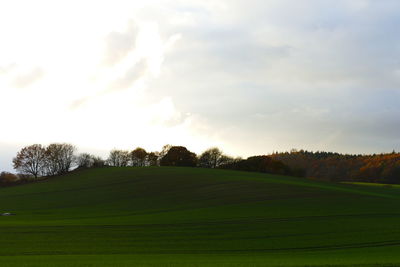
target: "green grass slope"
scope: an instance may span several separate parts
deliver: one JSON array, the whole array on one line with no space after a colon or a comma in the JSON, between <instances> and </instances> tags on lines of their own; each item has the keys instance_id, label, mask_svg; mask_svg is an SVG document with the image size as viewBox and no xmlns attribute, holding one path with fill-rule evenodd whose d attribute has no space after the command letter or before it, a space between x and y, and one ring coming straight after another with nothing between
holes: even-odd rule
<instances>
[{"instance_id":1,"label":"green grass slope","mask_svg":"<svg viewBox=\"0 0 400 267\"><path fill-rule=\"evenodd\" d=\"M0 212L11 212L17 215L8 217L0 216L0 266L330 266L400 266L400 189L317 182L296 178L233 171L190 168L176 168L156 167L152 168L110 168L85 170L31 184L0 189Z\"/></svg>"}]
</instances>

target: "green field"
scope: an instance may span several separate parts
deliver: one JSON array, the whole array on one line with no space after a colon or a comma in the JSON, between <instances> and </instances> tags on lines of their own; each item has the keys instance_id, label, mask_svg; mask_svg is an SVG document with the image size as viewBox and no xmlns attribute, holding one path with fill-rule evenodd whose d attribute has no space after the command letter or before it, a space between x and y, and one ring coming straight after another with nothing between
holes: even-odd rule
<instances>
[{"instance_id":1,"label":"green field","mask_svg":"<svg viewBox=\"0 0 400 267\"><path fill-rule=\"evenodd\" d=\"M375 186L381 187L385 187L400 188L400 185L398 184L385 184L379 183L363 182L343 182L341 183L348 184L359 185L368 186L372 186L377 187Z\"/></svg>"},{"instance_id":2,"label":"green field","mask_svg":"<svg viewBox=\"0 0 400 267\"><path fill-rule=\"evenodd\" d=\"M31 184L0 189L0 212L14 212L15 216L0 216L0 266L349 266L400 266L400 188L372 187L357 185L325 183L296 178L232 171L191 168L156 167L152 168L130 168L126 167L85 170Z\"/></svg>"}]
</instances>

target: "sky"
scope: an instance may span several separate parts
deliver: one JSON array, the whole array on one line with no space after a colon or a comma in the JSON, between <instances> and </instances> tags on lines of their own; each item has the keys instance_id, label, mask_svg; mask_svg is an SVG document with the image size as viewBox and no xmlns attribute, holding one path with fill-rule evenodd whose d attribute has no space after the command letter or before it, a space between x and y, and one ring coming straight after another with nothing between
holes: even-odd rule
<instances>
[{"instance_id":1,"label":"sky","mask_svg":"<svg viewBox=\"0 0 400 267\"><path fill-rule=\"evenodd\" d=\"M12 170L11 160L18 150L27 145L38 143L68 142L77 146L79 152L90 152L106 158L112 148L132 150L139 146L151 151L158 151L164 144L182 145L197 153L215 145L232 156L249 156L293 149L322 150L346 153L382 153L400 149L400 1L392 0L232 0L98 1L28 1L0 1L0 170Z\"/></svg>"}]
</instances>

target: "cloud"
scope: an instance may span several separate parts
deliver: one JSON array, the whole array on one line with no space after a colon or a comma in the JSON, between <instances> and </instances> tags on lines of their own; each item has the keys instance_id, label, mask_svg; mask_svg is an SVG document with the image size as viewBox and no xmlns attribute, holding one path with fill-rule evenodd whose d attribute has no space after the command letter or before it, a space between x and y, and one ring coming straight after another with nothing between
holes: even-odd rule
<instances>
[{"instance_id":1,"label":"cloud","mask_svg":"<svg viewBox=\"0 0 400 267\"><path fill-rule=\"evenodd\" d=\"M176 26L182 37L172 53L167 56L160 79L152 84L152 90L161 95L172 95L179 110L183 110L207 119L212 131L219 134L228 142L246 153L259 148L260 152L275 149L288 149L301 146L311 149L325 149L352 152L371 152L397 145L397 140L392 133L398 131L400 108L389 100L399 99L398 90L400 84L399 63L400 50L396 44L400 41L397 31L400 22L397 15L400 3L395 1L283 1L239 1L221 2L217 5L192 1L181 5L180 14L187 18L187 23L181 21ZM264 115L262 119L253 117L256 113ZM384 107L389 108L389 112L379 112ZM341 133L332 137L331 132ZM323 140L329 140L323 147ZM384 129L388 129L390 133L384 133ZM173 29L164 29L167 33ZM225 129L232 129L228 134Z\"/></svg>"},{"instance_id":2,"label":"cloud","mask_svg":"<svg viewBox=\"0 0 400 267\"><path fill-rule=\"evenodd\" d=\"M118 32L114 31L108 34L105 40L106 44L106 49L103 61L105 65L111 66L115 65L126 57L135 47L136 40L139 30L137 25L132 21L127 24L128 25L127 29L123 32Z\"/></svg>"},{"instance_id":3,"label":"cloud","mask_svg":"<svg viewBox=\"0 0 400 267\"><path fill-rule=\"evenodd\" d=\"M12 81L12 86L18 88L24 88L29 86L41 79L44 75L45 73L42 68L37 67L32 69L27 72L21 74L17 74L15 78Z\"/></svg>"},{"instance_id":4,"label":"cloud","mask_svg":"<svg viewBox=\"0 0 400 267\"><path fill-rule=\"evenodd\" d=\"M76 109L86 104L87 102L96 97L97 96L90 96L92 97L87 96L86 97L82 97L78 99L73 101L70 105L69 108L72 110Z\"/></svg>"},{"instance_id":5,"label":"cloud","mask_svg":"<svg viewBox=\"0 0 400 267\"><path fill-rule=\"evenodd\" d=\"M156 79L160 72L164 57L180 38L179 34L173 34L164 40L160 35L158 23L152 22L143 22L138 24L131 22L128 23L128 31L124 34L113 32L109 34L106 41L107 45L107 49L104 53L105 57L111 60L108 65L97 74L101 83L96 91L90 95L83 96L73 102L70 106L71 109L75 109L84 105L90 101L94 101L99 97L112 93L121 92L126 90L135 91L139 87L144 87L143 84L152 79ZM133 46L133 40L136 45ZM123 48L121 51L120 46Z\"/></svg>"},{"instance_id":6,"label":"cloud","mask_svg":"<svg viewBox=\"0 0 400 267\"><path fill-rule=\"evenodd\" d=\"M16 67L16 64L14 63L10 63L12 64L3 65L5 66L0 66L0 75L8 74L8 73L13 71Z\"/></svg>"},{"instance_id":7,"label":"cloud","mask_svg":"<svg viewBox=\"0 0 400 267\"><path fill-rule=\"evenodd\" d=\"M129 88L137 81L145 75L147 70L148 70L148 65L146 60L142 59L131 67L120 77L119 77L110 84L106 90L101 93L105 93L122 90Z\"/></svg>"},{"instance_id":8,"label":"cloud","mask_svg":"<svg viewBox=\"0 0 400 267\"><path fill-rule=\"evenodd\" d=\"M106 88L99 91L92 95L82 97L77 100L73 101L71 105L70 104L70 109L76 109L84 105L90 101L94 101L98 98L109 94L122 91L127 90L133 87L138 81L146 76L147 69L147 64L146 60L142 60L135 64L124 73L121 77L115 78L115 80L111 81L109 85L106 86Z\"/></svg>"},{"instance_id":9,"label":"cloud","mask_svg":"<svg viewBox=\"0 0 400 267\"><path fill-rule=\"evenodd\" d=\"M179 111L176 108L171 97L165 97L158 102L149 106L144 112L150 117L150 123L154 125L162 125L166 127L173 127L181 124L185 122L190 116L189 114L183 114Z\"/></svg>"}]
</instances>

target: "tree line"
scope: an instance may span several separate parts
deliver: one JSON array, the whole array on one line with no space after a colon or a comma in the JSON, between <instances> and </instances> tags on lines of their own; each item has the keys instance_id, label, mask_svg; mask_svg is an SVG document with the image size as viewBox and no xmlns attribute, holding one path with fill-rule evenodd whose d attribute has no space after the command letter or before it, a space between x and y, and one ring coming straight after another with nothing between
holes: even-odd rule
<instances>
[{"instance_id":1,"label":"tree line","mask_svg":"<svg viewBox=\"0 0 400 267\"><path fill-rule=\"evenodd\" d=\"M390 153L367 155L354 155L320 151L314 152L303 150L293 150L289 152L277 152L272 154L271 158L279 161L290 167L292 171L297 172L299 176L302 176L337 182L345 181L362 182L369 182L391 184L400 184L400 154L394 151Z\"/></svg>"},{"instance_id":2,"label":"tree line","mask_svg":"<svg viewBox=\"0 0 400 267\"><path fill-rule=\"evenodd\" d=\"M256 156L246 159L238 158L234 158L223 153L219 148L215 147L208 149L199 155L189 151L186 147L180 146L165 145L159 152L148 152L144 149L139 147L131 151L114 149L110 151L108 158L104 160L97 156L87 153L76 154L76 147L70 144L64 143L56 143L46 146L36 144L24 147L17 154L13 161L13 166L19 174L14 174L7 172L0 173L0 184L13 184L31 180L35 180L41 177L47 177L65 174L72 170L99 167L122 167L133 166L137 167L160 166L176 166L229 169L238 170L285 174L293 174L288 166L267 156Z\"/></svg>"},{"instance_id":3,"label":"tree line","mask_svg":"<svg viewBox=\"0 0 400 267\"><path fill-rule=\"evenodd\" d=\"M260 172L312 178L337 182L344 181L355 181L400 184L400 154L395 152L385 154L363 155L352 155L321 151L313 152L302 150L292 150L288 152L276 152L271 155L252 156L246 159L234 158L223 153L219 148L213 147L198 155L182 146L165 145L160 151L148 152L144 149L139 147L131 151L114 149L110 151L108 158L104 160L100 157L87 153L76 154L76 147L66 143L56 143L46 146L35 144L22 148L13 160L13 166L19 174L4 172L0 173L0 185L6 185L35 180L39 177L47 177L66 174L72 170L99 167L122 167L133 166L137 167L160 166L178 166L229 169L234 170Z\"/></svg>"}]
</instances>

